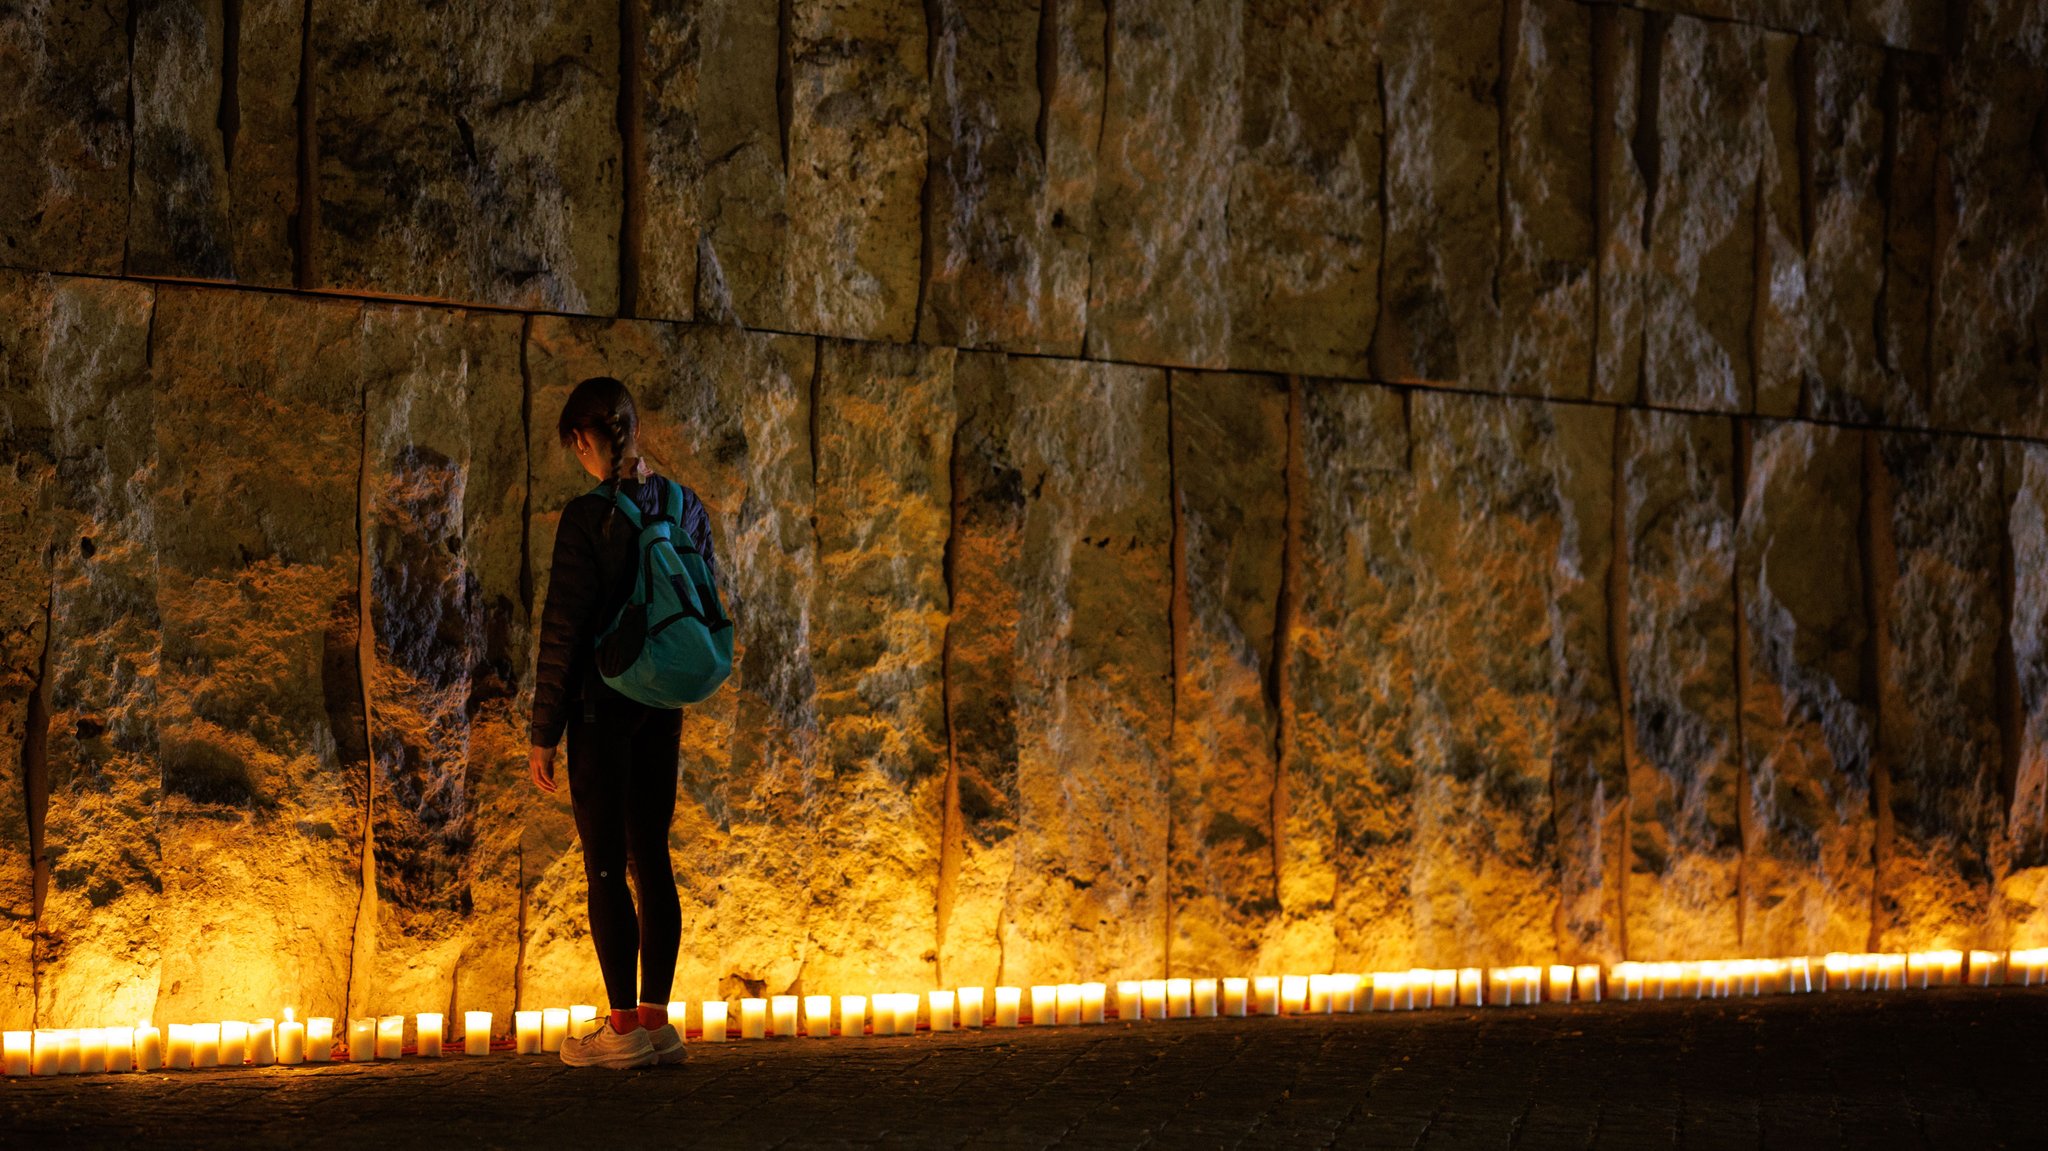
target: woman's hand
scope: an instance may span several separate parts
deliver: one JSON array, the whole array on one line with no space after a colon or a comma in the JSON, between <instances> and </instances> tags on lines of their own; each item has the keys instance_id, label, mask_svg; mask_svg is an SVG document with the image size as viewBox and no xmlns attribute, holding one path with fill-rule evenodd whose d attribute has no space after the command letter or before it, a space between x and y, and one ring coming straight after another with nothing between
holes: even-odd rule
<instances>
[{"instance_id":1,"label":"woman's hand","mask_svg":"<svg viewBox=\"0 0 2048 1151\"><path fill-rule=\"evenodd\" d=\"M554 765L556 749L552 747L532 746L530 750L530 776L536 787L544 793L552 795L557 792Z\"/></svg>"}]
</instances>

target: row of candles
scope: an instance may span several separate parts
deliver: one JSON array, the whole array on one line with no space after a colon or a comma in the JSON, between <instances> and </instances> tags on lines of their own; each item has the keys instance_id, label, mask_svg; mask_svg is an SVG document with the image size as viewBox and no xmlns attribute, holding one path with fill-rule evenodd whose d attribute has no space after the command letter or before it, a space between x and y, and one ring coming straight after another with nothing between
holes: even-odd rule
<instances>
[{"instance_id":1,"label":"row of candles","mask_svg":"<svg viewBox=\"0 0 2048 1151\"><path fill-rule=\"evenodd\" d=\"M2048 983L2048 947L2030 950L1829 955L1786 959L1429 969L1396 972L1124 981L1115 984L1115 1018L1126 1021L1225 1016L1275 1016L1625 1000L1704 998L1958 986L2037 985ZM872 995L743 997L736 1021L722 999L699 1003L696 1028L688 1029L688 1002L669 1003L670 1021L708 1042L739 1038L915 1035L922 1021L928 1031L1105 1023L1110 987L1093 983L1038 985L1026 988L1000 985L987 1000L981 987ZM9 1031L0 1035L5 1074L12 1076L330 1062L337 1046L333 1018L317 1017L299 1023L288 1008L283 1019L169 1025L168 1038L155 1026ZM521 1055L559 1051L565 1040L601 1026L594 1005L515 1011L512 1049ZM405 1054L405 1015L349 1019L343 1056L353 1062L396 1059ZM492 1012L464 1011L461 1049L470 1056L492 1052ZM445 1017L436 1012L414 1015L416 1056L442 1056Z\"/></svg>"}]
</instances>

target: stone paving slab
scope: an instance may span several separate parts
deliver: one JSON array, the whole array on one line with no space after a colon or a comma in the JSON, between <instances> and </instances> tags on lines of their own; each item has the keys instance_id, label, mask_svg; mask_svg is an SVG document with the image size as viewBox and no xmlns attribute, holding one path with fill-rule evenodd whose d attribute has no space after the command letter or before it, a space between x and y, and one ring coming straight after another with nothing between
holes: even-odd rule
<instances>
[{"instance_id":1,"label":"stone paving slab","mask_svg":"<svg viewBox=\"0 0 2048 1151\"><path fill-rule=\"evenodd\" d=\"M1542 1148L2038 1147L2048 1144L2048 1114L2041 1105L2048 1065L2048 991L1958 989L1888 995L1437 1012L1284 1020L1219 1020L876 1039L694 1045L689 1065L624 1073L567 1068L550 1057L455 1058L377 1064L0 1081L0 1147L138 1146L463 1147L605 1146L608 1132L623 1146L1109 1148L1141 1147Z\"/></svg>"}]
</instances>

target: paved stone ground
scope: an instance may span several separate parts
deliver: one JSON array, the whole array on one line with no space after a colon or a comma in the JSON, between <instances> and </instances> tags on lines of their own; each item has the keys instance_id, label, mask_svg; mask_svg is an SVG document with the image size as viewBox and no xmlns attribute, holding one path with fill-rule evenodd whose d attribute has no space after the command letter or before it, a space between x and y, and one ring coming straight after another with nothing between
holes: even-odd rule
<instances>
[{"instance_id":1,"label":"paved stone ground","mask_svg":"<svg viewBox=\"0 0 2048 1151\"><path fill-rule=\"evenodd\" d=\"M567 1069L549 1057L455 1058L370 1065L13 1080L0 1083L0 1147L240 1145L270 1147L595 1147L624 1128L626 1146L1327 1147L2048 1147L2048 991L1958 989L1885 995L1438 1012L1291 1020L1219 1020L877 1039L695 1045L687 1066L625 1073Z\"/></svg>"}]
</instances>

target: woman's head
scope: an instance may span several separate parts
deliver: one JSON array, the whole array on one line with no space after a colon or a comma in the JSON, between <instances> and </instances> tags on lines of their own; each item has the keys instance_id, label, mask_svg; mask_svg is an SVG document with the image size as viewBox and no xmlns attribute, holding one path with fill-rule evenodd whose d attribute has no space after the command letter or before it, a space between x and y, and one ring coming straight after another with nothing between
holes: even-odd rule
<instances>
[{"instance_id":1,"label":"woman's head","mask_svg":"<svg viewBox=\"0 0 2048 1151\"><path fill-rule=\"evenodd\" d=\"M604 481L618 481L628 472L627 463L637 458L637 415L631 393L621 381L608 376L589 377L577 385L564 405L558 420L558 435L563 445L571 449L591 476Z\"/></svg>"}]
</instances>

